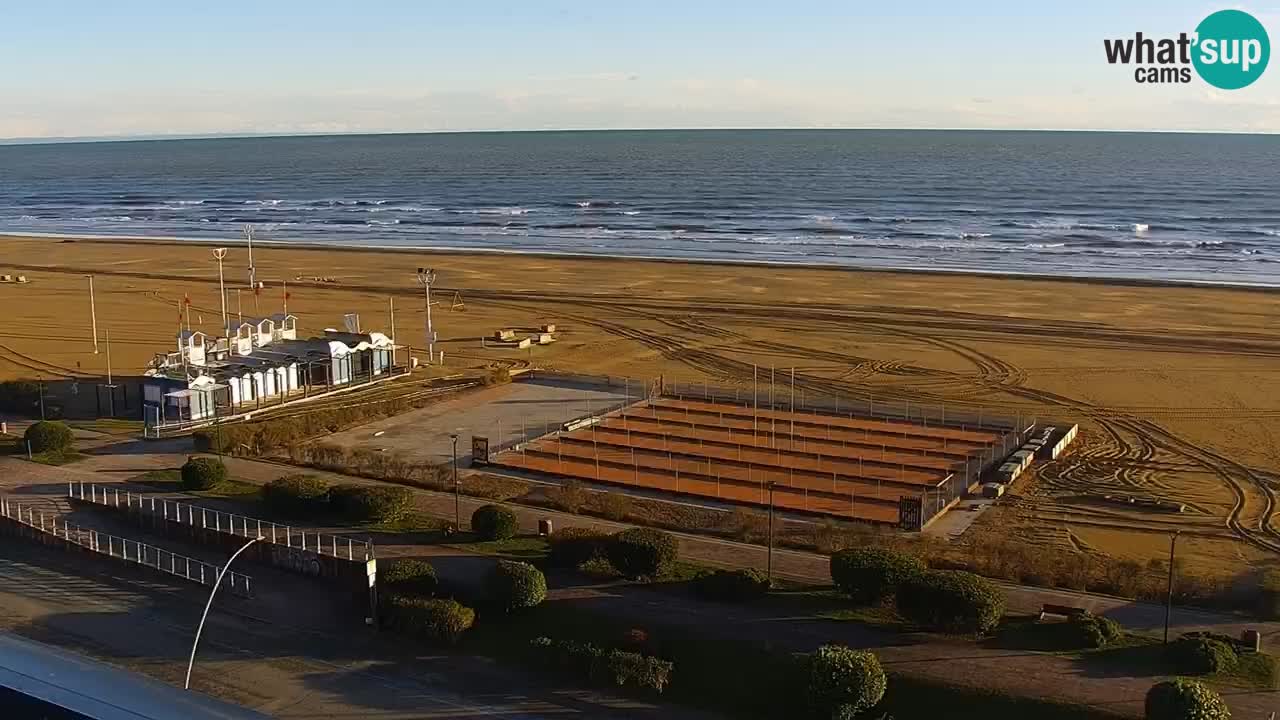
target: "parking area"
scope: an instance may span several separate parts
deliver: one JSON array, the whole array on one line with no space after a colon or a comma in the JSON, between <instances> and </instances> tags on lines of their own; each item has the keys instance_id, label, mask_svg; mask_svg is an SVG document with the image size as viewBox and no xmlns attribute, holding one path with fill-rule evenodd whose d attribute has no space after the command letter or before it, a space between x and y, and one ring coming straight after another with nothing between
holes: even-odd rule
<instances>
[{"instance_id":1,"label":"parking area","mask_svg":"<svg viewBox=\"0 0 1280 720\"><path fill-rule=\"evenodd\" d=\"M360 448L397 454L414 463L440 463L450 461L452 454L452 434L458 434L459 464L469 465L471 436L487 437L493 450L546 434L575 419L620 408L641 398L646 390L643 383L622 379L582 382L546 377L523 377L511 383L467 391L425 408L364 425L329 436L324 442L340 445L350 450Z\"/></svg>"}]
</instances>

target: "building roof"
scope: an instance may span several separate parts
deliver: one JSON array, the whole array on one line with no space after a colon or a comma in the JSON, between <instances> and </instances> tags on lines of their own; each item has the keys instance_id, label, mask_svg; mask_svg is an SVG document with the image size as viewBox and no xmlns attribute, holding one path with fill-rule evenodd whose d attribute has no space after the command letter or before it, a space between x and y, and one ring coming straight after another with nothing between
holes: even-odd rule
<instances>
[{"instance_id":1,"label":"building roof","mask_svg":"<svg viewBox=\"0 0 1280 720\"><path fill-rule=\"evenodd\" d=\"M188 720L267 720L265 715L194 692L185 691L138 674L115 668L91 659L7 633L0 633L0 686L93 720L158 720L172 718Z\"/></svg>"}]
</instances>

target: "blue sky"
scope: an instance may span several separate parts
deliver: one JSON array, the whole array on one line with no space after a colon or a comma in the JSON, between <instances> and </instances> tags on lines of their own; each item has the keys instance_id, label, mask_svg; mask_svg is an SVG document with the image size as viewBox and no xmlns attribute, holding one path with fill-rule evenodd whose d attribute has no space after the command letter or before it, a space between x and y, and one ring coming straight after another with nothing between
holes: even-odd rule
<instances>
[{"instance_id":1,"label":"blue sky","mask_svg":"<svg viewBox=\"0 0 1280 720\"><path fill-rule=\"evenodd\" d=\"M1191 31L1203 16L1225 7L1242 7L1261 19L1275 42L1280 34L1280 0L1231 5L1196 2L878 2L663 2L494 2L344 2L273 0L258 2L8 2L0 10L0 138L180 134L684 127L953 127L1147 129L1280 132L1280 67L1272 68L1253 86L1234 92L1216 91L1196 79L1188 85L1139 86L1128 69L1106 65L1102 38Z\"/></svg>"}]
</instances>

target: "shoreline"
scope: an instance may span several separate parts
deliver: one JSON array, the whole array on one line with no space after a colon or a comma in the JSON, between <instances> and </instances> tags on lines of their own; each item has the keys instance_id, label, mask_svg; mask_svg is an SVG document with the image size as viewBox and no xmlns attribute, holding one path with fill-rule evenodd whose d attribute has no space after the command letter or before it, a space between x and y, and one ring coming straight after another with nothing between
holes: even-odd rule
<instances>
[{"instance_id":1,"label":"shoreline","mask_svg":"<svg viewBox=\"0 0 1280 720\"><path fill-rule=\"evenodd\" d=\"M286 250L365 253L372 254L430 254L444 256L485 257L509 256L599 262L631 262L724 267L813 270L852 273L866 273L1021 280L1084 284L1117 287L1196 288L1272 293L1280 291L1280 284L1204 280L1143 278L1115 276L1043 274L1014 271L978 270L964 268L859 266L806 262L597 254L499 248L486 249L433 246L358 246L305 241L258 240L256 246L277 250ZM17 233L0 231L0 240L50 240L56 243L91 243L170 247L205 246L239 246L245 243L243 238L228 239L67 234L51 233ZM11 265L10 267L36 268L56 266Z\"/></svg>"}]
</instances>

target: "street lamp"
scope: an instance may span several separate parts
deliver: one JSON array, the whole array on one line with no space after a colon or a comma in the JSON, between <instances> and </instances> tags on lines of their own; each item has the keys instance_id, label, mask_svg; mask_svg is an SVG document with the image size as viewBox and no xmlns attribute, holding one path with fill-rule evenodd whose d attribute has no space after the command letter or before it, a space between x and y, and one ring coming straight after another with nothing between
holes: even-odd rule
<instances>
[{"instance_id":1,"label":"street lamp","mask_svg":"<svg viewBox=\"0 0 1280 720\"><path fill-rule=\"evenodd\" d=\"M458 438L457 433L451 433L452 445L452 467L453 483L455 491L455 530L460 532L461 528L460 521L460 483L458 477L457 444Z\"/></svg>"},{"instance_id":2,"label":"street lamp","mask_svg":"<svg viewBox=\"0 0 1280 720\"><path fill-rule=\"evenodd\" d=\"M774 491L776 483L770 480L766 485L768 492L768 533L767 578L771 585L772 582L773 550L774 505Z\"/></svg>"},{"instance_id":3,"label":"street lamp","mask_svg":"<svg viewBox=\"0 0 1280 720\"><path fill-rule=\"evenodd\" d=\"M418 282L423 285L424 289L426 306L426 329L429 358L429 363L434 363L434 335L431 316L431 308L430 291L431 285L435 282L437 274L434 269L418 267L416 275Z\"/></svg>"},{"instance_id":4,"label":"street lamp","mask_svg":"<svg viewBox=\"0 0 1280 720\"><path fill-rule=\"evenodd\" d=\"M193 665L198 645L205 622L212 603L217 591L220 587L224 576L235 559L244 551L254 543L264 539L262 535L248 541L232 555L219 572L198 626L191 652L184 685L184 690L189 690Z\"/></svg>"},{"instance_id":5,"label":"street lamp","mask_svg":"<svg viewBox=\"0 0 1280 720\"><path fill-rule=\"evenodd\" d=\"M89 287L89 293L93 339L94 351L95 356L99 353L97 325L96 322L96 307L94 295L94 280L93 275L87 275Z\"/></svg>"},{"instance_id":6,"label":"street lamp","mask_svg":"<svg viewBox=\"0 0 1280 720\"><path fill-rule=\"evenodd\" d=\"M213 257L218 261L219 275L219 281L222 319L223 321L224 337L229 337L229 332L223 271L223 260L227 253L227 248L217 248L212 251Z\"/></svg>"},{"instance_id":7,"label":"street lamp","mask_svg":"<svg viewBox=\"0 0 1280 720\"><path fill-rule=\"evenodd\" d=\"M1164 644L1168 645L1169 639L1169 633L1171 610L1173 594L1174 570L1174 565L1176 542L1181 531L1176 529L1171 536L1168 576L1166 607L1164 626Z\"/></svg>"}]
</instances>

